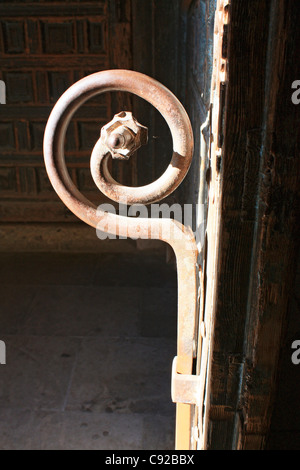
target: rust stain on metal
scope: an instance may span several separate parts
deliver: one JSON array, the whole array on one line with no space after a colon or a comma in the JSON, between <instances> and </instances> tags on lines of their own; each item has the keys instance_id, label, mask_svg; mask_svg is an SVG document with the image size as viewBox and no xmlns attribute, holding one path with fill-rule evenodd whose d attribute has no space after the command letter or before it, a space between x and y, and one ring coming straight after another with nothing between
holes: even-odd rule
<instances>
[{"instance_id":1,"label":"rust stain on metal","mask_svg":"<svg viewBox=\"0 0 300 470\"><path fill-rule=\"evenodd\" d=\"M113 120L104 126L102 127L100 137L102 144L107 147L107 149L110 153L112 158L128 160L132 154L148 141L148 129L140 124L132 115L132 113L127 111L123 111L114 116Z\"/></svg>"}]
</instances>

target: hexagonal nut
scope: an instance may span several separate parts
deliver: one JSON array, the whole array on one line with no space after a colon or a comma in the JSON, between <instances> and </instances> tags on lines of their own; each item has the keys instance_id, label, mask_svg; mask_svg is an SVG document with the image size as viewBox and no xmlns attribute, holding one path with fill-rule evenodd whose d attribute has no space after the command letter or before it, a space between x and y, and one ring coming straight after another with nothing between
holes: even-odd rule
<instances>
[{"instance_id":1,"label":"hexagonal nut","mask_svg":"<svg viewBox=\"0 0 300 470\"><path fill-rule=\"evenodd\" d=\"M148 139L148 131L147 127L143 126L133 117L131 112L123 111L114 116L113 120L101 128L101 139L103 143L108 149L112 155L112 158L123 159L127 159L139 148L147 143Z\"/></svg>"}]
</instances>

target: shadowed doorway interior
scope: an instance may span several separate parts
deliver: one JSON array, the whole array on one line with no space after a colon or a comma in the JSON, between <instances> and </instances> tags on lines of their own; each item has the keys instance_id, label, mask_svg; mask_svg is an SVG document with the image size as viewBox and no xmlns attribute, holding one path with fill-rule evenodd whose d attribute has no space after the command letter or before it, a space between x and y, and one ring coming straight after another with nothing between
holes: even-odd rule
<instances>
[{"instance_id":1,"label":"shadowed doorway interior","mask_svg":"<svg viewBox=\"0 0 300 470\"><path fill-rule=\"evenodd\" d=\"M172 360L176 352L176 270L166 263L163 254L136 256L125 254L81 254L18 253L1 255L1 306L0 330L7 349L7 365L1 368L0 409L0 440L2 449L95 449L130 450L149 449L168 450L174 448L174 430L175 406L170 399L170 376Z\"/></svg>"}]
</instances>

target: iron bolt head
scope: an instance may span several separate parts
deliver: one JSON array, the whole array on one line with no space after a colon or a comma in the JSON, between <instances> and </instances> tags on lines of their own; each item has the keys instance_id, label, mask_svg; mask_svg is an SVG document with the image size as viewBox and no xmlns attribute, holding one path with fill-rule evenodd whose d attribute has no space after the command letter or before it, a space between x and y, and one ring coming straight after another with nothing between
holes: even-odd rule
<instances>
[{"instance_id":1,"label":"iron bolt head","mask_svg":"<svg viewBox=\"0 0 300 470\"><path fill-rule=\"evenodd\" d=\"M148 131L147 127L143 126L133 117L131 112L123 111L114 116L113 120L101 128L101 139L110 152L113 158L122 159L127 159L139 148L147 143L148 139Z\"/></svg>"}]
</instances>

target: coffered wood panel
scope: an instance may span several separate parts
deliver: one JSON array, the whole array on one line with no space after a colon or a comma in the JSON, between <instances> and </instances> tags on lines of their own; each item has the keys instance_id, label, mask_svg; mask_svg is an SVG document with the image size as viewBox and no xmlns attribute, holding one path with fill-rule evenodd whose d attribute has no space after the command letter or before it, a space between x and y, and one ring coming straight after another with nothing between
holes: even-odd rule
<instances>
[{"instance_id":1,"label":"coffered wood panel","mask_svg":"<svg viewBox=\"0 0 300 470\"><path fill-rule=\"evenodd\" d=\"M6 105L0 106L0 192L1 196L0 213L1 221L50 221L73 220L73 216L62 205L51 187L45 171L42 152L43 136L46 123L53 106L64 91L76 81L91 73L110 68L132 68L131 43L130 0L118 1L98 0L74 2L59 1L54 2L2 1L0 5L0 79L6 83ZM131 108L131 97L122 95L116 96L107 93L87 103L76 113L68 130L65 148L69 171L74 182L90 199L101 202L101 197L90 176L89 159L91 151L99 135L101 126L111 119L113 114L123 107ZM120 165L115 169L116 177L130 184L134 183L135 165L134 161L126 167Z\"/></svg>"}]
</instances>

